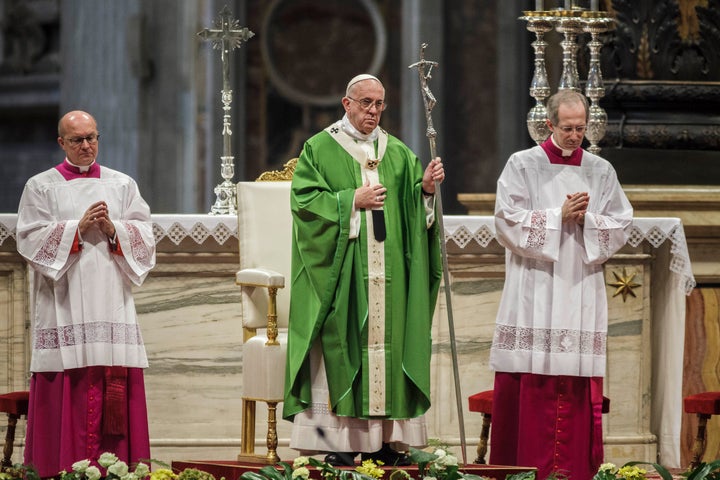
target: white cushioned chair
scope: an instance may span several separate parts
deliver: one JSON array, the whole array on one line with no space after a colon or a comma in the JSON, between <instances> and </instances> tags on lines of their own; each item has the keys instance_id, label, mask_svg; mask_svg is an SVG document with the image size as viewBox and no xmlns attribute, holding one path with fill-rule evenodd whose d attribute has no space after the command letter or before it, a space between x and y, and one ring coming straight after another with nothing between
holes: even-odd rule
<instances>
[{"instance_id":1,"label":"white cushioned chair","mask_svg":"<svg viewBox=\"0 0 720 480\"><path fill-rule=\"evenodd\" d=\"M241 286L242 319L244 330L243 359L242 427L241 450L238 460L274 464L278 462L276 420L277 404L283 401L289 303L289 288L283 289L290 274L292 218L290 211L290 171L288 178L276 177L282 172L271 172L262 176L256 182L238 182L237 187L240 270L236 273L236 284ZM266 402L268 408L267 431L267 455L255 454L255 423L256 405L258 401ZM268 174L273 181L262 181Z\"/></svg>"}]
</instances>

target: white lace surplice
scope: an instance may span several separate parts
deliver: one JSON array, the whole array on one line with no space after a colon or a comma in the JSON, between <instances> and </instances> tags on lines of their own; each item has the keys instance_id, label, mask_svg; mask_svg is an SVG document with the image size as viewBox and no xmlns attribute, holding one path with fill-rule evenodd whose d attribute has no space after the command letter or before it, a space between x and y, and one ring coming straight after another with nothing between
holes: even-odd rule
<instances>
[{"instance_id":1,"label":"white lace surplice","mask_svg":"<svg viewBox=\"0 0 720 480\"><path fill-rule=\"evenodd\" d=\"M491 355L491 365L496 371L579 376L604 376L606 363L607 305L602 264L626 243L633 212L610 164L597 156L583 151L582 166L552 165L541 147L535 147L515 154L510 158L498 182L495 213L495 224L498 241L507 249L505 286L499 308ZM573 223L562 224L561 208L567 194L588 191L590 199L584 226Z\"/></svg>"},{"instance_id":2,"label":"white lace surplice","mask_svg":"<svg viewBox=\"0 0 720 480\"><path fill-rule=\"evenodd\" d=\"M33 266L33 326L31 371L58 371L95 365L138 367L145 368L148 364L132 296L132 286L141 284L155 262L155 246L149 208L140 195L136 184L129 176L101 166L101 177L66 180L53 168L28 180L20 202L17 229L18 252ZM107 238L98 230L92 230L83 237L84 245L79 253L70 253L80 218L90 205L101 200L107 202L109 214L116 228L117 236L123 255L111 254Z\"/></svg>"}]
</instances>

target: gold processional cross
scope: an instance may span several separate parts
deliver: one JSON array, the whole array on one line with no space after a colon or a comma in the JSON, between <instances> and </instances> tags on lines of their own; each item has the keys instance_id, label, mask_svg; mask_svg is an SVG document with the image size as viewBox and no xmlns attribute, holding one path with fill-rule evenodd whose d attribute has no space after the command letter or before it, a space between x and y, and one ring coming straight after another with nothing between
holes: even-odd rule
<instances>
[{"instance_id":1,"label":"gold processional cross","mask_svg":"<svg viewBox=\"0 0 720 480\"><path fill-rule=\"evenodd\" d=\"M213 48L221 50L221 58L223 73L222 101L223 105L223 151L221 167L221 175L225 181L215 187L214 191L217 197L216 201L211 210L210 214L237 214L235 186L232 182L234 175L234 159L231 148L231 115L232 91L230 87L230 52L249 40L255 34L246 27L240 27L238 20L232 18L229 8L226 4L221 12L219 18L215 23L215 29L204 29L197 34L203 39L212 41Z\"/></svg>"}]
</instances>

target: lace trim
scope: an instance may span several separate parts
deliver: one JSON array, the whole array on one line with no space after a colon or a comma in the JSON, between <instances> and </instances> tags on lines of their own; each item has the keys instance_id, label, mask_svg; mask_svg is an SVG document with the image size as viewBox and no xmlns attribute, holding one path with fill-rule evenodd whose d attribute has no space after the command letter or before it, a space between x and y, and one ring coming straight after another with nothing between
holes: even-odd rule
<instances>
[{"instance_id":1,"label":"lace trim","mask_svg":"<svg viewBox=\"0 0 720 480\"><path fill-rule=\"evenodd\" d=\"M41 248L33 259L33 262L42 265L49 267L53 265L56 259L65 228L65 223L63 222L57 224Z\"/></svg>"},{"instance_id":2,"label":"lace trim","mask_svg":"<svg viewBox=\"0 0 720 480\"><path fill-rule=\"evenodd\" d=\"M131 223L123 222L129 234L130 239L132 256L135 261L140 265L147 268L151 267L150 258L150 253L145 244L138 228Z\"/></svg>"},{"instance_id":3,"label":"lace trim","mask_svg":"<svg viewBox=\"0 0 720 480\"><path fill-rule=\"evenodd\" d=\"M545 211L541 210L532 211L531 222L531 227L528 238L527 243L528 248L540 250L544 247L546 239L547 215Z\"/></svg>"},{"instance_id":4,"label":"lace trim","mask_svg":"<svg viewBox=\"0 0 720 480\"><path fill-rule=\"evenodd\" d=\"M568 353L598 355L606 355L606 333L582 331L571 329L548 329L519 327L504 325L497 325L495 332L493 344L494 348L502 350L538 352L547 353Z\"/></svg>"},{"instance_id":5,"label":"lace trim","mask_svg":"<svg viewBox=\"0 0 720 480\"><path fill-rule=\"evenodd\" d=\"M41 350L52 349L97 343L104 343L120 345L144 345L138 325L106 322L95 322L93 323L65 326L54 328L35 330L34 349Z\"/></svg>"},{"instance_id":6,"label":"lace trim","mask_svg":"<svg viewBox=\"0 0 720 480\"><path fill-rule=\"evenodd\" d=\"M604 217L596 217L596 219L598 230L598 242L601 258L608 258L610 255L610 231L607 227L607 224Z\"/></svg>"},{"instance_id":7,"label":"lace trim","mask_svg":"<svg viewBox=\"0 0 720 480\"><path fill-rule=\"evenodd\" d=\"M333 413L329 406L328 402L323 403L319 402L311 402L310 409L313 414L324 415L329 415Z\"/></svg>"}]
</instances>

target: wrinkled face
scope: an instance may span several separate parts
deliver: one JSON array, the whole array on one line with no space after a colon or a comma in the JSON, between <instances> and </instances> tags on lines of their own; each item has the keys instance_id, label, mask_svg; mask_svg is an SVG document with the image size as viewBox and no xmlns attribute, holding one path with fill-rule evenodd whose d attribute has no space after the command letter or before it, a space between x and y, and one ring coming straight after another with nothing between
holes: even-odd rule
<instances>
[{"instance_id":1,"label":"wrinkled face","mask_svg":"<svg viewBox=\"0 0 720 480\"><path fill-rule=\"evenodd\" d=\"M351 87L349 92L349 96L343 97L342 102L348 118L350 122L357 130L366 135L372 132L378 125L383 111L385 107L384 100L385 91L382 85L378 81L371 79L359 81Z\"/></svg>"},{"instance_id":2,"label":"wrinkled face","mask_svg":"<svg viewBox=\"0 0 720 480\"><path fill-rule=\"evenodd\" d=\"M552 132L556 143L562 148L568 150L573 150L581 146L586 128L586 112L583 104L579 102L575 103L564 103L559 105L558 110L558 120L557 125L554 125L548 120L547 124Z\"/></svg>"},{"instance_id":3,"label":"wrinkled face","mask_svg":"<svg viewBox=\"0 0 720 480\"><path fill-rule=\"evenodd\" d=\"M82 166L91 165L96 158L98 153L98 133L96 123L92 116L83 112L72 112L64 116L60 122L58 143L65 152L69 161L75 165Z\"/></svg>"}]
</instances>

